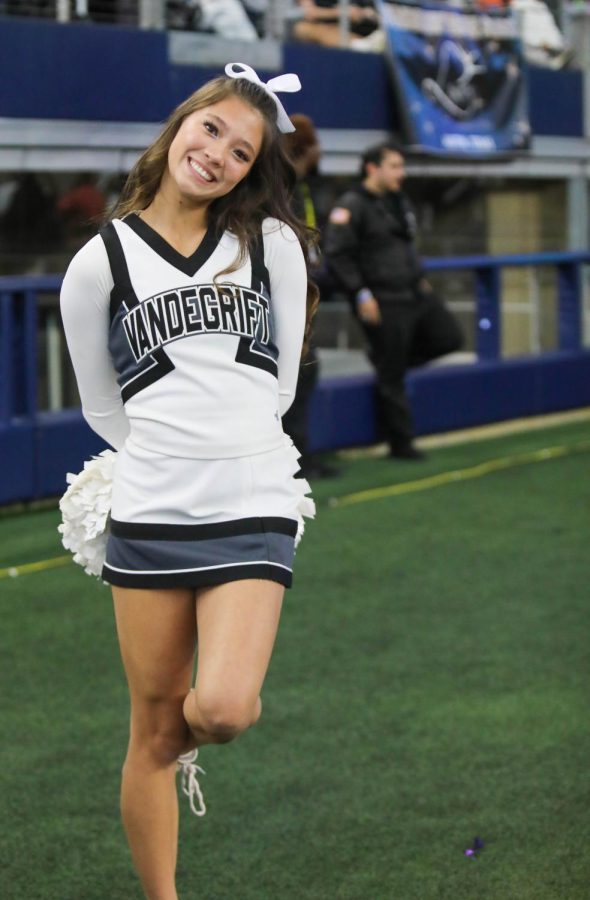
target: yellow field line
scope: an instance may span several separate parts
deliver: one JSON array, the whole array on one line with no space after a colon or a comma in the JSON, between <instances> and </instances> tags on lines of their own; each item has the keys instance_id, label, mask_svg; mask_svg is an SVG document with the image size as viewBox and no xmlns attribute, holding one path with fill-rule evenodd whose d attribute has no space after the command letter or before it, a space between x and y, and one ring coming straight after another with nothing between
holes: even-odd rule
<instances>
[{"instance_id":1,"label":"yellow field line","mask_svg":"<svg viewBox=\"0 0 590 900\"><path fill-rule=\"evenodd\" d=\"M357 492L331 499L328 504L332 507L342 507L429 489L453 483L481 477L495 472L533 463L542 462L569 455L590 451L590 441L584 441L573 445L551 447L516 455L493 459L465 469L453 470L417 480Z\"/></svg>"},{"instance_id":2,"label":"yellow field line","mask_svg":"<svg viewBox=\"0 0 590 900\"><path fill-rule=\"evenodd\" d=\"M0 579L10 578L14 578L24 574L42 571L66 565L72 562L73 558L71 554L60 556L49 559L0 569Z\"/></svg>"}]
</instances>

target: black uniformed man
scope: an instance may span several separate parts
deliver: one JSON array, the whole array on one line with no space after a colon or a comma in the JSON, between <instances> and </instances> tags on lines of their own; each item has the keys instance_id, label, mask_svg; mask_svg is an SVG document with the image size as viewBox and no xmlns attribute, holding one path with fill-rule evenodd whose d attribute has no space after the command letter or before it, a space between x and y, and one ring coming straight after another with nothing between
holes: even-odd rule
<instances>
[{"instance_id":1,"label":"black uniformed man","mask_svg":"<svg viewBox=\"0 0 590 900\"><path fill-rule=\"evenodd\" d=\"M463 342L461 330L455 318L435 294L425 277L415 243L416 223L411 207L401 188L405 175L404 159L400 145L392 141L375 146L366 151L362 160L362 183L342 196L330 215L324 238L324 253L329 268L337 281L352 299L355 313L362 325L369 343L369 356L376 370L378 395L382 425L393 457L418 460L425 455L414 446L414 430L411 412L404 388L404 375L408 368L459 349Z\"/></svg>"}]
</instances>

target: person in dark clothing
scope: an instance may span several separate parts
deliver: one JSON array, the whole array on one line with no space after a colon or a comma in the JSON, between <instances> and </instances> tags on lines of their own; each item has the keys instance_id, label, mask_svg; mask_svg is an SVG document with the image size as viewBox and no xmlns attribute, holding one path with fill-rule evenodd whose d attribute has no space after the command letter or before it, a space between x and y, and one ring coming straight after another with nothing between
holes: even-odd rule
<instances>
[{"instance_id":1,"label":"person in dark clothing","mask_svg":"<svg viewBox=\"0 0 590 900\"><path fill-rule=\"evenodd\" d=\"M309 448L308 421L310 402L319 378L319 360L317 350L312 341L300 368L294 401L282 420L284 431L290 436L301 455L300 462L302 476L306 478L327 478L339 474L338 470L324 462L317 453L312 453ZM297 180L293 191L292 204L295 213L311 228L318 228L318 223L313 198L308 179L317 169L320 157L320 145L313 122L308 116L297 113L289 117L296 130L283 135L284 146L295 171ZM310 263L315 281L321 290L320 258L316 246L311 246L309 250Z\"/></svg>"},{"instance_id":2,"label":"person in dark clothing","mask_svg":"<svg viewBox=\"0 0 590 900\"><path fill-rule=\"evenodd\" d=\"M331 212L324 236L324 253L330 271L352 300L354 312L363 327L368 343L370 359L376 371L381 424L392 457L414 460L422 459L424 455L414 444L414 429L412 416L404 385L406 369L460 349L463 343L462 332L455 318L434 292L426 278L416 246L416 220L409 201L401 189L406 174L401 146L391 140L366 150L362 160L362 183L343 195Z\"/></svg>"},{"instance_id":3,"label":"person in dark clothing","mask_svg":"<svg viewBox=\"0 0 590 900\"><path fill-rule=\"evenodd\" d=\"M62 233L54 194L47 190L34 172L22 172L17 175L14 191L7 207L0 217L0 237L4 251L19 254L41 255L52 251L59 245Z\"/></svg>"}]
</instances>

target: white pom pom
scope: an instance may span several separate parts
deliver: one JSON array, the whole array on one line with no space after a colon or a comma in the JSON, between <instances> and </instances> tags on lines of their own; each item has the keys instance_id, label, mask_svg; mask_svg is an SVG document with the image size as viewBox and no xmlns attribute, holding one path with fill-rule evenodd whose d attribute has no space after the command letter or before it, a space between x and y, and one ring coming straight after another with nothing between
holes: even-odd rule
<instances>
[{"instance_id":1,"label":"white pom pom","mask_svg":"<svg viewBox=\"0 0 590 900\"><path fill-rule=\"evenodd\" d=\"M301 482L301 496L297 506L298 520L298 524L297 533L295 539L295 547L298 547L305 530L305 518L315 518L316 510L315 501L310 497L304 495L312 490L309 484L305 479L294 479L298 482Z\"/></svg>"},{"instance_id":2,"label":"white pom pom","mask_svg":"<svg viewBox=\"0 0 590 900\"><path fill-rule=\"evenodd\" d=\"M105 557L108 534L108 521L111 502L112 480L113 469L117 454L110 450L106 450L85 463L82 471L76 475L69 472L65 479L69 485L59 504L62 515L62 524L58 526L64 547L72 552L74 561L83 567L88 574L100 577Z\"/></svg>"},{"instance_id":3,"label":"white pom pom","mask_svg":"<svg viewBox=\"0 0 590 900\"><path fill-rule=\"evenodd\" d=\"M295 547L298 546L304 533L305 527L304 518L315 518L316 511L316 507L312 498L305 495L311 494L311 487L306 479L302 478L293 478L299 496L296 508L298 523L297 532L295 538ZM293 463L293 470L295 474L300 468L299 463L300 455L290 438L286 437L285 444L287 451L290 455Z\"/></svg>"}]
</instances>

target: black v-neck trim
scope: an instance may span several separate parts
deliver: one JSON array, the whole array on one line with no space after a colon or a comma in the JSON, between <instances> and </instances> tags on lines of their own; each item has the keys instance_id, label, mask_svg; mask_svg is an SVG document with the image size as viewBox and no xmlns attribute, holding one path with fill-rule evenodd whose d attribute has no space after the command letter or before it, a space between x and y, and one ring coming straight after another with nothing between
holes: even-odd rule
<instances>
[{"instance_id":1,"label":"black v-neck trim","mask_svg":"<svg viewBox=\"0 0 590 900\"><path fill-rule=\"evenodd\" d=\"M195 252L190 257L185 257L173 247L156 231L135 213L130 213L123 221L162 258L173 266L189 276L195 275L212 254L218 243L215 233L215 227L210 224L201 242Z\"/></svg>"}]
</instances>

